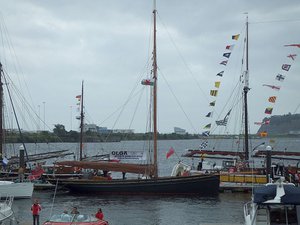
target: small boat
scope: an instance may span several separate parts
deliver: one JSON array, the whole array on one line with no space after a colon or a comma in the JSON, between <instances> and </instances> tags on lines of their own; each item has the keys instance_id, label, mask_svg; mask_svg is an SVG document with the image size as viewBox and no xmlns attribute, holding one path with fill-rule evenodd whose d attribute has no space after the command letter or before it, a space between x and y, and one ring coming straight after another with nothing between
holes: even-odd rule
<instances>
[{"instance_id":1,"label":"small boat","mask_svg":"<svg viewBox=\"0 0 300 225\"><path fill-rule=\"evenodd\" d=\"M274 183L269 183L263 186L254 188L252 200L244 205L244 213L245 225L249 225L288 224L295 224L295 225L300 223L300 188L291 183L285 182L284 178L280 178Z\"/></svg>"},{"instance_id":2,"label":"small boat","mask_svg":"<svg viewBox=\"0 0 300 225\"><path fill-rule=\"evenodd\" d=\"M14 197L12 196L8 197L5 198L7 199L0 201L0 224L14 224L14 222L16 222L14 215L14 213L11 207L12 207L12 205Z\"/></svg>"},{"instance_id":3,"label":"small boat","mask_svg":"<svg viewBox=\"0 0 300 225\"><path fill-rule=\"evenodd\" d=\"M108 222L104 220L100 220L91 215L87 214L53 214L50 219L46 221L43 225L68 225L72 224L81 225L108 225Z\"/></svg>"},{"instance_id":4,"label":"small boat","mask_svg":"<svg viewBox=\"0 0 300 225\"><path fill-rule=\"evenodd\" d=\"M15 200L17 198L31 198L33 193L34 185L33 183L29 182L21 182L17 183L10 181L0 181L0 193L1 197L8 196L14 196Z\"/></svg>"}]
</instances>

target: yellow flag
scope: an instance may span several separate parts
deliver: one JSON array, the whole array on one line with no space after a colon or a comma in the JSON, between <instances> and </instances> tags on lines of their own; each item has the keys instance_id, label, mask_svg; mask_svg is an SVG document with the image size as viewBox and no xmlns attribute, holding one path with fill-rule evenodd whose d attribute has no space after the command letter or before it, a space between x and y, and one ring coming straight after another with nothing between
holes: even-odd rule
<instances>
[{"instance_id":1,"label":"yellow flag","mask_svg":"<svg viewBox=\"0 0 300 225\"><path fill-rule=\"evenodd\" d=\"M218 88L220 87L220 81L216 81L215 83L215 87Z\"/></svg>"},{"instance_id":2,"label":"yellow flag","mask_svg":"<svg viewBox=\"0 0 300 225\"><path fill-rule=\"evenodd\" d=\"M210 95L213 96L217 96L218 90L210 90Z\"/></svg>"}]
</instances>

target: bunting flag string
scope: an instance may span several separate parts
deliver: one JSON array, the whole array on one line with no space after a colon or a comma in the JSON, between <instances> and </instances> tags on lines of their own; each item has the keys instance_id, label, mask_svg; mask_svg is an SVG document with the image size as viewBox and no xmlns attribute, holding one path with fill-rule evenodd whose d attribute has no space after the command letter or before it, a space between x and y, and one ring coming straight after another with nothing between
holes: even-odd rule
<instances>
[{"instance_id":1,"label":"bunting flag string","mask_svg":"<svg viewBox=\"0 0 300 225\"><path fill-rule=\"evenodd\" d=\"M226 59L220 62L220 65L227 66L229 59L231 56L233 48L234 50L235 44L229 44L225 46L226 53L224 51L222 56L226 58ZM218 92L219 89L221 85L221 81L219 80L218 80L214 82L214 88L210 90L210 96L215 97L217 97L219 93ZM227 123L227 115L223 120L219 121L218 124L222 124L226 125ZM240 34L235 34L237 35L232 35L231 38L235 41L237 41L239 38ZM213 113L214 109L206 114L206 117L211 118L213 117ZM224 74L224 70L221 70L220 72L215 75L222 78ZM215 107L216 103L216 100L213 101L209 103L210 108L211 107ZM205 129L211 129L211 127L212 123L208 123L204 128ZM204 136L208 136L210 135L210 131L206 131L201 134Z\"/></svg>"},{"instance_id":2,"label":"bunting flag string","mask_svg":"<svg viewBox=\"0 0 300 225\"><path fill-rule=\"evenodd\" d=\"M286 76L286 75L280 73L276 75L275 80L277 80L277 82L282 82L285 80ZM286 72L288 72L290 69L292 65L290 64L284 63L286 64L282 64L281 69ZM280 86L265 84L262 85L270 88L273 90L279 91L281 87ZM258 125L266 125L270 124L270 119L268 119L262 122L256 122L253 124ZM275 104L276 100L277 100L277 96L271 96L268 98L268 102L271 103ZM271 115L273 111L273 107L267 107L264 112L265 112L265 114ZM290 54L286 56L293 61L296 59L297 54ZM290 46L300 48L300 44L291 44L287 45L283 45L286 47ZM267 137L268 133L265 131L261 132L260 131L260 136L263 137Z\"/></svg>"}]
</instances>

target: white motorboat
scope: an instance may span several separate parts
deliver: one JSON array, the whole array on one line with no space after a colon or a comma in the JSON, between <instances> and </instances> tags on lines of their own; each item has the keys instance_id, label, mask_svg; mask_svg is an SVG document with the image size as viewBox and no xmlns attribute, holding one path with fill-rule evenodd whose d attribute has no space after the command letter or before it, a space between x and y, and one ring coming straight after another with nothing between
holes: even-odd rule
<instances>
[{"instance_id":1,"label":"white motorboat","mask_svg":"<svg viewBox=\"0 0 300 225\"><path fill-rule=\"evenodd\" d=\"M10 181L0 181L0 193L1 197L8 196L14 196L14 198L31 198L33 193L34 184L30 182L23 182L17 183Z\"/></svg>"},{"instance_id":2,"label":"white motorboat","mask_svg":"<svg viewBox=\"0 0 300 225\"><path fill-rule=\"evenodd\" d=\"M13 198L14 199L12 195L11 197L7 197L5 200L1 201L0 202L0 224L15 224L12 222L16 220L15 219L13 211L11 207L12 207Z\"/></svg>"},{"instance_id":3,"label":"white motorboat","mask_svg":"<svg viewBox=\"0 0 300 225\"><path fill-rule=\"evenodd\" d=\"M244 213L245 225L270 225L283 224L296 225L300 224L300 188L291 183L285 182L284 178L280 178L274 183L269 183L263 186L254 188L252 200L244 205Z\"/></svg>"}]
</instances>

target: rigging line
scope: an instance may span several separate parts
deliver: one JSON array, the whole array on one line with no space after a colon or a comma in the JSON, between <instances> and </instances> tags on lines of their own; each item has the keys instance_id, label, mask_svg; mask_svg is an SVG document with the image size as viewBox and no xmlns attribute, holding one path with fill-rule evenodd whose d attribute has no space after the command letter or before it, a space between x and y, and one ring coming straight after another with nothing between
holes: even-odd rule
<instances>
[{"instance_id":1,"label":"rigging line","mask_svg":"<svg viewBox=\"0 0 300 225\"><path fill-rule=\"evenodd\" d=\"M209 99L201 87L198 81L195 77L192 71L189 67L186 61L183 56L180 52L179 49L176 44L165 25L162 20L159 14L158 15L158 16L164 28L165 28L170 39L178 53L178 54L182 60L184 65L185 65L190 74L194 80L195 80L196 84L204 97L206 99L207 103L209 103Z\"/></svg>"},{"instance_id":2,"label":"rigging line","mask_svg":"<svg viewBox=\"0 0 300 225\"><path fill-rule=\"evenodd\" d=\"M51 207L50 214L49 218L51 218L53 211L54 203L56 196L58 185L58 180L57 178L56 182L54 194Z\"/></svg>"},{"instance_id":3,"label":"rigging line","mask_svg":"<svg viewBox=\"0 0 300 225\"><path fill-rule=\"evenodd\" d=\"M170 85L163 74L161 70L159 69L160 72L167 85L169 89L176 101L179 106L184 114L190 125L194 131L196 134L197 132L197 131L193 125L193 124L187 115L179 101L175 94Z\"/></svg>"},{"instance_id":4,"label":"rigging line","mask_svg":"<svg viewBox=\"0 0 300 225\"><path fill-rule=\"evenodd\" d=\"M24 148L26 156L27 161L28 163L29 159L26 147L24 142L23 135L21 131L21 129L19 125L18 119L16 113L12 100L11 95L7 84L6 86L7 90L11 103L11 104L13 111L14 117L15 117L19 132L20 136L21 136L22 144ZM4 73L3 74L4 75L3 77L5 81L6 84L6 77Z\"/></svg>"},{"instance_id":5,"label":"rigging line","mask_svg":"<svg viewBox=\"0 0 300 225\"><path fill-rule=\"evenodd\" d=\"M283 22L281 23L288 22L300 22L300 19L288 19L284 20L278 20L262 21L255 21L250 23L249 21L249 24L257 24L272 23L278 23Z\"/></svg>"},{"instance_id":6,"label":"rigging line","mask_svg":"<svg viewBox=\"0 0 300 225\"><path fill-rule=\"evenodd\" d=\"M100 125L104 123L108 120L118 112L120 111L118 110L120 110L124 107L126 106L127 102L126 102L120 106L113 112L108 116L101 122L100 121ZM142 91L142 87L141 90L137 91L132 97L133 98L137 95Z\"/></svg>"},{"instance_id":7,"label":"rigging line","mask_svg":"<svg viewBox=\"0 0 300 225\"><path fill-rule=\"evenodd\" d=\"M23 103L24 103L25 109L28 114L28 116L32 119L36 126L37 126L38 122L33 118L38 118L38 120L45 124L48 129L50 130L50 127L46 124L45 123L38 115L33 108L21 93L8 74L6 70L4 70L5 75L6 79L6 83L7 85L10 84L11 88L14 92L16 96L18 96L19 101ZM59 136L55 135L58 140L62 142L62 140ZM20 112L24 111L17 105L18 108ZM26 120L24 116L23 119L25 123L26 121ZM31 113L35 116L33 117L32 115L31 117ZM26 122L28 128L29 127L27 123Z\"/></svg>"},{"instance_id":8,"label":"rigging line","mask_svg":"<svg viewBox=\"0 0 300 225\"><path fill-rule=\"evenodd\" d=\"M143 94L143 91L141 91L137 102L136 106L134 110L134 112L131 119L128 129L131 129L132 124L136 114L141 98ZM124 136L125 140L127 140L127 138L129 134L130 133L126 133ZM125 145L125 144L124 142L123 145L123 149ZM146 88L142 89L145 90L145 89Z\"/></svg>"},{"instance_id":9,"label":"rigging line","mask_svg":"<svg viewBox=\"0 0 300 225\"><path fill-rule=\"evenodd\" d=\"M295 115L298 110L300 106L300 103L299 103L294 112Z\"/></svg>"},{"instance_id":10,"label":"rigging line","mask_svg":"<svg viewBox=\"0 0 300 225\"><path fill-rule=\"evenodd\" d=\"M17 78L20 86L21 88L23 83L24 83L26 89L30 99L33 104L33 99L31 95L29 90L28 85L25 78L24 73L22 70L22 68L18 58L15 50L13 46L13 43L8 31L7 27L3 18L2 16L2 20L4 25L3 27L5 32L7 36L7 41L9 48L9 49L11 53L15 58L17 65L17 67L14 63L13 66L15 68L16 74L21 74L23 78L23 82L21 82L18 75ZM18 72L19 70L20 72L20 73Z\"/></svg>"},{"instance_id":11,"label":"rigging line","mask_svg":"<svg viewBox=\"0 0 300 225\"><path fill-rule=\"evenodd\" d=\"M125 103L121 108L121 109L117 117L117 118L114 123L112 127L112 131L113 130L121 117L122 114L125 109L125 106L129 103L131 98L132 98L133 92L133 90L130 95L127 99ZM106 136L105 142L106 142L112 133L111 131L107 137Z\"/></svg>"}]
</instances>

